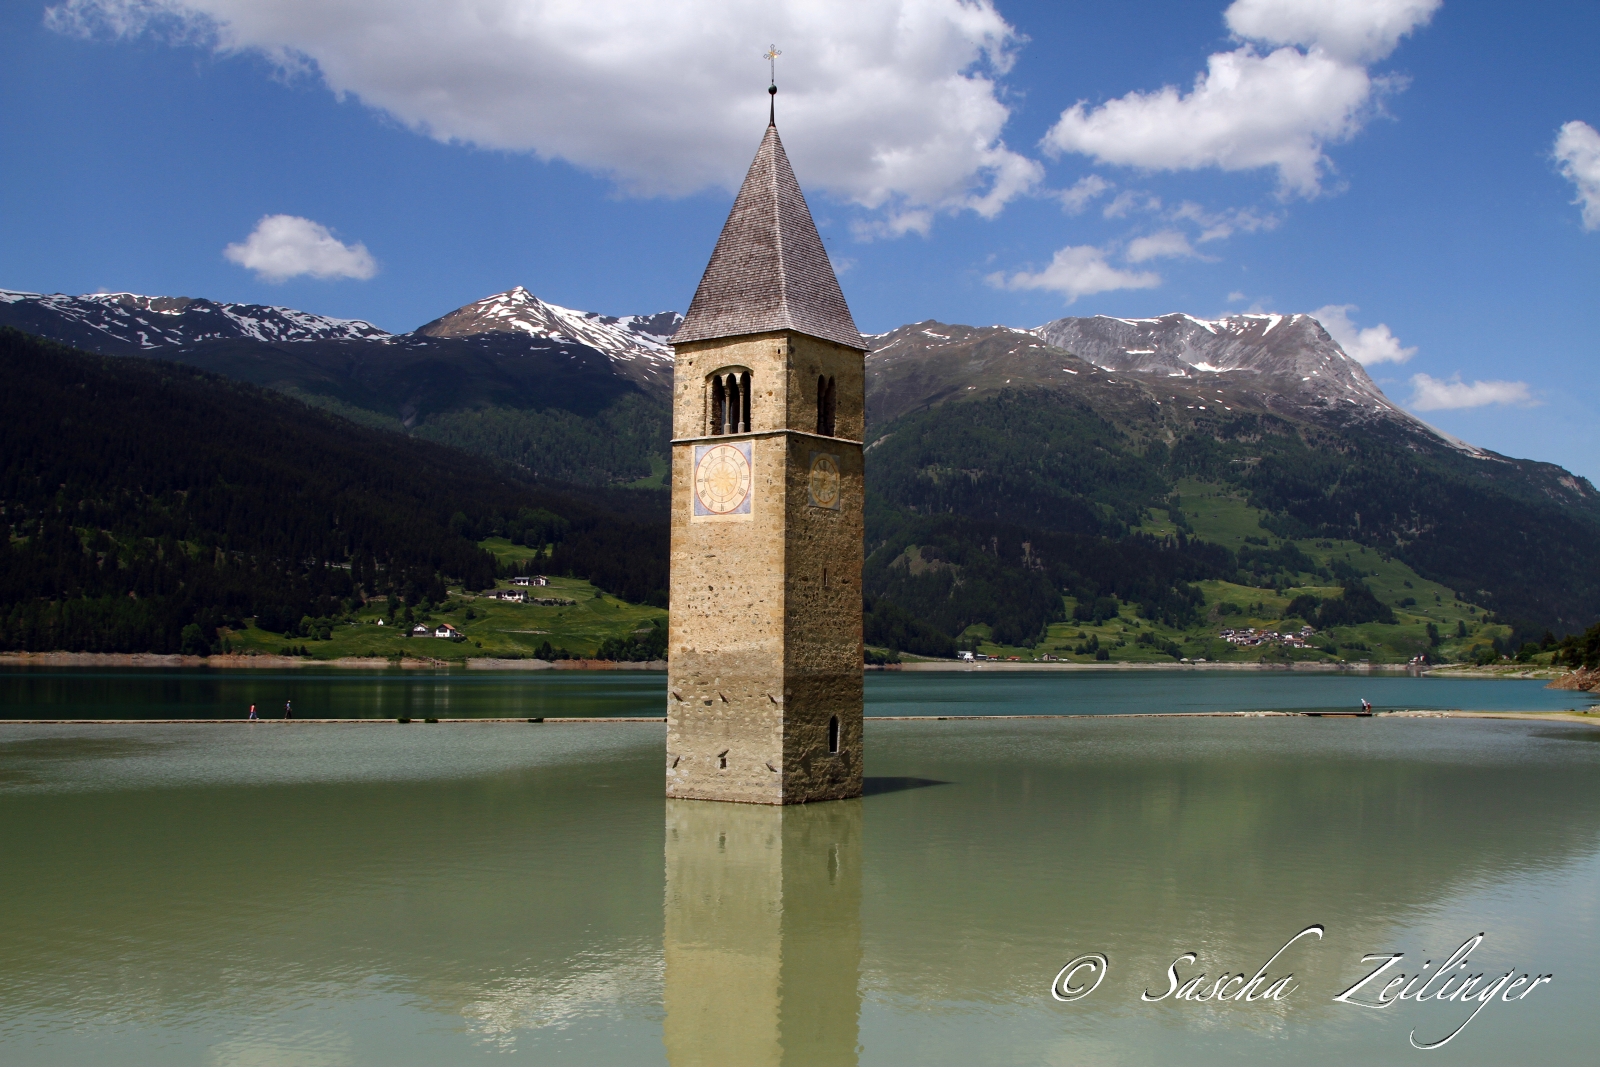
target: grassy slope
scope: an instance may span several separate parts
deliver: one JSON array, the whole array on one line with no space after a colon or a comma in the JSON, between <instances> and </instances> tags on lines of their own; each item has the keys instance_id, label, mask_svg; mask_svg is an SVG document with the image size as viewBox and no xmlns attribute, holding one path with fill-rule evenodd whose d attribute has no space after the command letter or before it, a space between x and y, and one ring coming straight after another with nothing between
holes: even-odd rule
<instances>
[{"instance_id":1,"label":"grassy slope","mask_svg":"<svg viewBox=\"0 0 1600 1067\"><path fill-rule=\"evenodd\" d=\"M489 600L454 587L446 603L418 618L431 623L448 622L468 637L461 642L431 637L406 637L404 625L376 625L385 610L385 601L373 601L356 612L354 618L334 627L330 641L286 637L252 628L227 634L235 650L277 653L286 646L303 647L311 658L325 660L346 657L427 657L457 661L472 657L529 657L546 641L579 657L591 656L605 638L623 637L648 628L658 619L665 623L667 613L663 609L631 604L601 592L586 580L551 577L549 587L528 589L530 596L572 599L575 606L557 607ZM526 560L532 551L501 538L490 538L479 543L502 563ZM511 587L510 581L499 581L498 588ZM469 608L476 618L465 618Z\"/></svg>"},{"instance_id":2,"label":"grassy slope","mask_svg":"<svg viewBox=\"0 0 1600 1067\"><path fill-rule=\"evenodd\" d=\"M1394 625L1373 623L1338 628L1319 636L1318 645L1332 641L1340 648L1337 657L1310 650L1291 653L1295 660L1401 662L1429 649L1426 626L1431 621L1446 639L1431 653L1436 659L1466 660L1497 637L1509 637L1509 627L1483 625L1483 608L1456 598L1454 590L1421 578L1408 565L1347 540L1295 540L1295 545L1322 566L1339 557L1361 571L1376 596L1395 610L1397 621ZM989 655L1035 659L1045 653L1070 661L1091 662L1094 656L1073 654L1071 649L1093 635L1110 653L1112 662L1171 663L1173 657L1155 647L1136 645L1133 641L1144 631L1179 644L1187 657L1247 663L1273 657L1266 648L1236 649L1216 636L1224 628L1276 629L1291 599L1304 592L1323 597L1339 594L1338 585L1305 584L1278 591L1218 581L1200 582L1208 610L1204 622L1181 631L1137 618L1131 605L1124 604L1118 618L1097 625L1070 621L1050 625L1048 639L1033 650L989 644L985 627L970 627L968 633L986 638L979 649ZM1248 506L1243 494L1225 486L1185 479L1178 484L1179 507L1197 537L1238 551L1249 537L1276 545L1282 542L1260 526L1261 512ZM1171 534L1177 529L1170 512L1155 510L1140 530L1154 534ZM1238 606L1244 614L1222 615L1214 609L1225 603ZM1458 623L1465 623L1469 635L1463 640L1454 637ZM1066 598L1068 615L1076 604Z\"/></svg>"}]
</instances>

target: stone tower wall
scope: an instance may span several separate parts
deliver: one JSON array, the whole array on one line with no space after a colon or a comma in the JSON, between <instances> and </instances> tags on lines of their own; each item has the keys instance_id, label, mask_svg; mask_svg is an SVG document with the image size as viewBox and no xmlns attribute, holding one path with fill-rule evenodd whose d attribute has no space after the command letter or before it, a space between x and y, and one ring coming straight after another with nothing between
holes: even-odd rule
<instances>
[{"instance_id":1,"label":"stone tower wall","mask_svg":"<svg viewBox=\"0 0 1600 1067\"><path fill-rule=\"evenodd\" d=\"M686 344L678 348L675 366L667 780L668 796L781 804L861 794L861 635L863 358L859 351L799 334L784 332ZM694 448L716 442L749 443L752 466L752 494L748 516L693 517ZM751 373L750 433L711 435L708 378L735 369ZM833 376L836 400L834 437L816 434L817 377ZM813 486L813 461L822 458L820 487L829 506L818 506ZM829 720L838 717L839 751L829 752Z\"/></svg>"}]
</instances>

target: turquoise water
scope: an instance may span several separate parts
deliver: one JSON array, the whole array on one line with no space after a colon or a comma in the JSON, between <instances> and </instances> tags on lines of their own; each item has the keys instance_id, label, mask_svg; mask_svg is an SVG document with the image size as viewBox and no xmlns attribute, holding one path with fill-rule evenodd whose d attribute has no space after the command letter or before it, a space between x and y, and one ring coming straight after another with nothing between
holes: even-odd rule
<instances>
[{"instance_id":1,"label":"turquoise water","mask_svg":"<svg viewBox=\"0 0 1600 1067\"><path fill-rule=\"evenodd\" d=\"M244 718L253 703L265 717L281 717L286 700L302 718L628 717L664 715L665 675L649 672L362 671L333 669L257 670L149 670L13 668L0 670L0 719L63 718L108 719L173 718ZM1013 672L974 671L930 673L872 672L866 676L867 715L1105 714L1325 708L1352 709L1364 698L1380 709L1551 710L1588 706L1593 696L1546 689L1542 681L1419 678L1402 675L1300 674L1246 671Z\"/></svg>"},{"instance_id":2,"label":"turquoise water","mask_svg":"<svg viewBox=\"0 0 1600 1067\"><path fill-rule=\"evenodd\" d=\"M502 1063L727 1065L1348 1064L1567 1065L1590 1062L1600 955L1600 731L1582 726L1504 720L1103 717L867 723L868 797L790 809L662 800L663 727L657 723L368 725L234 728L184 724L0 725L0 1059L7 1067L70 1064L338 1067ZM1480 931L1472 973L1554 975L1524 1001L1496 1002L1439 1052L1417 1052L1471 1014L1449 1001L1361 1008L1332 999L1370 970L1362 955L1404 953L1401 971L1437 964ZM1280 956L1268 976L1294 976L1286 999L1238 1003L1155 1001L1175 960L1183 977L1251 972L1312 923L1323 928ZM1051 997L1052 981L1069 959L1103 953L1110 972L1093 994L1070 1004ZM1028 706L1034 677L982 679L997 707ZM874 679L875 701L931 679Z\"/></svg>"}]
</instances>

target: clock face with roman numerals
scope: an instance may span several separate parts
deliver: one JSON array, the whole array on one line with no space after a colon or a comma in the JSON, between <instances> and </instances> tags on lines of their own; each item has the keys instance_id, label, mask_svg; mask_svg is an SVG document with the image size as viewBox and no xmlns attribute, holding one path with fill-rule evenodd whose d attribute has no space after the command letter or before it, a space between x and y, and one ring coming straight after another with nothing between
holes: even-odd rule
<instances>
[{"instance_id":1,"label":"clock face with roman numerals","mask_svg":"<svg viewBox=\"0 0 1600 1067\"><path fill-rule=\"evenodd\" d=\"M696 446L693 483L695 517L730 517L749 514L753 477L749 442Z\"/></svg>"},{"instance_id":2,"label":"clock face with roman numerals","mask_svg":"<svg viewBox=\"0 0 1600 1067\"><path fill-rule=\"evenodd\" d=\"M812 506L834 510L839 509L841 494L841 477L838 457L827 453L815 452L811 454L808 481L809 502Z\"/></svg>"}]
</instances>

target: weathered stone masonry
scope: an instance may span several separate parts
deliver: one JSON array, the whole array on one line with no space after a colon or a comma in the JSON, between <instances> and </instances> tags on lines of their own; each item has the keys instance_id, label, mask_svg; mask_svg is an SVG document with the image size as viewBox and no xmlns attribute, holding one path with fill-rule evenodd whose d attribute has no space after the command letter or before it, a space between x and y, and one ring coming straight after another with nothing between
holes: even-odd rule
<instances>
[{"instance_id":1,"label":"weathered stone masonry","mask_svg":"<svg viewBox=\"0 0 1600 1067\"><path fill-rule=\"evenodd\" d=\"M862 601L864 349L774 129L769 128L675 343L667 794L675 797L782 804L860 796L862 787Z\"/></svg>"}]
</instances>

